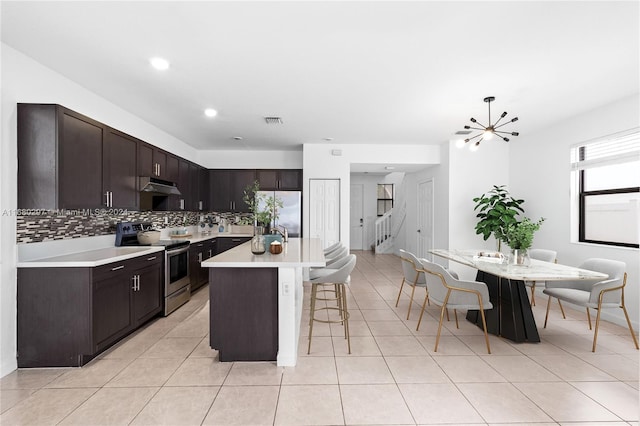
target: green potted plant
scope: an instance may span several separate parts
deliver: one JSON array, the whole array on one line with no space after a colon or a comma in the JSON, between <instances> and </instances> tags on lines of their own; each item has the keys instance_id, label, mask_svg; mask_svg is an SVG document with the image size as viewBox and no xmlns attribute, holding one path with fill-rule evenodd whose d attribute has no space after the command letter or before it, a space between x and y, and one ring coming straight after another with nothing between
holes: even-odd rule
<instances>
[{"instance_id":1,"label":"green potted plant","mask_svg":"<svg viewBox=\"0 0 640 426\"><path fill-rule=\"evenodd\" d=\"M263 224L262 220L264 218L260 209L260 202L263 198L259 193L260 189L259 182L255 181L251 184L246 186L243 192L243 200L247 205L249 210L253 216L253 225L256 226Z\"/></svg>"},{"instance_id":2,"label":"green potted plant","mask_svg":"<svg viewBox=\"0 0 640 426\"><path fill-rule=\"evenodd\" d=\"M506 239L506 242L512 250L512 254L510 260L510 264L522 265L526 265L529 263L528 250L532 245L534 234L540 227L545 218L541 218L536 222L531 221L527 216L522 221L513 223L507 226L505 235Z\"/></svg>"},{"instance_id":3,"label":"green potted plant","mask_svg":"<svg viewBox=\"0 0 640 426\"><path fill-rule=\"evenodd\" d=\"M525 201L521 199L516 199L511 196L505 186L498 186L494 185L492 190L473 199L476 204L473 210L478 212L476 216L479 220L475 228L477 234L482 234L485 241L492 235L495 237L497 244L497 250L501 251L501 242L506 242L506 230L508 226L517 222L516 216L525 211L520 205Z\"/></svg>"}]
</instances>

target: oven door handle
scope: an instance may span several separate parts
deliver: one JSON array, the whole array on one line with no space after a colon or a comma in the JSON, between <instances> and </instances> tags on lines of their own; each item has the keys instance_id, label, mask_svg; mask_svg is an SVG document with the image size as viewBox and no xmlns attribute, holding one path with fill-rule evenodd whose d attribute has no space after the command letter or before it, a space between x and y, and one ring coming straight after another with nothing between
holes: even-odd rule
<instances>
[{"instance_id":1,"label":"oven door handle","mask_svg":"<svg viewBox=\"0 0 640 426\"><path fill-rule=\"evenodd\" d=\"M189 245L186 245L188 246L172 249L170 249L166 250L166 254L167 256L171 256L183 253L188 252L189 248Z\"/></svg>"}]
</instances>

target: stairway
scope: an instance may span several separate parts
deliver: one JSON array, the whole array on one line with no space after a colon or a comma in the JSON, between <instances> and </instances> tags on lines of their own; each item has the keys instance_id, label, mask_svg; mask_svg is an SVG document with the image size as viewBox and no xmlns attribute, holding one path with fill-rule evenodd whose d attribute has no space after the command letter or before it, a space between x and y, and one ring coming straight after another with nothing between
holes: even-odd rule
<instances>
[{"instance_id":1,"label":"stairway","mask_svg":"<svg viewBox=\"0 0 640 426\"><path fill-rule=\"evenodd\" d=\"M376 219L374 227L375 227L375 237L374 250L375 254L379 254L392 253L394 249L394 242L404 222L406 215L406 203L404 203L399 207L395 207Z\"/></svg>"}]
</instances>

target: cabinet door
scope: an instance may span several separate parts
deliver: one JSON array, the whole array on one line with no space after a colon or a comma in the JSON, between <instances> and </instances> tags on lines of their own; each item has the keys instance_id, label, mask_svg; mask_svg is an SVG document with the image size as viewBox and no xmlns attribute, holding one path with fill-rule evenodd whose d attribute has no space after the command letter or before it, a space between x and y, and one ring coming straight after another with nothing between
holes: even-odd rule
<instances>
[{"instance_id":1,"label":"cabinet door","mask_svg":"<svg viewBox=\"0 0 640 426\"><path fill-rule=\"evenodd\" d=\"M106 198L103 193L103 147L105 128L97 122L62 108L59 118L60 135L59 140L59 186L59 207L67 209L95 208L106 207Z\"/></svg>"},{"instance_id":2,"label":"cabinet door","mask_svg":"<svg viewBox=\"0 0 640 426\"><path fill-rule=\"evenodd\" d=\"M259 183L261 190L278 190L278 170L264 170L258 169L260 170L256 170L256 179Z\"/></svg>"},{"instance_id":3,"label":"cabinet door","mask_svg":"<svg viewBox=\"0 0 640 426\"><path fill-rule=\"evenodd\" d=\"M191 211L198 211L203 210L199 202L200 200L199 196L200 176L200 166L190 162L189 167L189 196L188 200L187 209Z\"/></svg>"},{"instance_id":4,"label":"cabinet door","mask_svg":"<svg viewBox=\"0 0 640 426\"><path fill-rule=\"evenodd\" d=\"M204 242L201 242L192 244L189 249L189 275L191 287L192 291L200 287L200 277L201 261L204 260Z\"/></svg>"},{"instance_id":5,"label":"cabinet door","mask_svg":"<svg viewBox=\"0 0 640 426\"><path fill-rule=\"evenodd\" d=\"M131 294L133 286L133 277L127 273L115 273L112 275L105 276L93 283L93 340L97 351L100 350L124 335L133 328L132 317Z\"/></svg>"},{"instance_id":6,"label":"cabinet door","mask_svg":"<svg viewBox=\"0 0 640 426\"><path fill-rule=\"evenodd\" d=\"M188 161L181 159L180 158L178 166L178 178L176 182L178 188L181 193L179 196L171 196L170 199L173 199L171 210L190 210L191 195L190 192L190 165Z\"/></svg>"},{"instance_id":7,"label":"cabinet door","mask_svg":"<svg viewBox=\"0 0 640 426\"><path fill-rule=\"evenodd\" d=\"M231 210L231 202L230 198L231 190L230 186L231 184L231 171L227 170L210 170L209 176L210 188L210 202L209 204L211 209L218 212L227 212Z\"/></svg>"},{"instance_id":8,"label":"cabinet door","mask_svg":"<svg viewBox=\"0 0 640 426\"><path fill-rule=\"evenodd\" d=\"M160 178L167 180L171 182L176 182L179 177L179 163L180 159L173 155L167 153L167 162L166 173Z\"/></svg>"},{"instance_id":9,"label":"cabinet door","mask_svg":"<svg viewBox=\"0 0 640 426\"><path fill-rule=\"evenodd\" d=\"M166 172L167 168L167 153L159 149L160 148L153 147L153 164L154 168L152 176L165 179Z\"/></svg>"},{"instance_id":10,"label":"cabinet door","mask_svg":"<svg viewBox=\"0 0 640 426\"><path fill-rule=\"evenodd\" d=\"M134 275L139 276L137 289L133 293L133 302L134 324L138 325L146 321L154 316L162 310L162 293L163 285L162 281L163 277L162 262L156 262L155 264L135 271Z\"/></svg>"},{"instance_id":11,"label":"cabinet door","mask_svg":"<svg viewBox=\"0 0 640 426\"><path fill-rule=\"evenodd\" d=\"M278 189L283 190L302 190L302 170L298 169L284 169L279 171Z\"/></svg>"},{"instance_id":12,"label":"cabinet door","mask_svg":"<svg viewBox=\"0 0 640 426\"><path fill-rule=\"evenodd\" d=\"M154 147L146 143L140 141L138 144L138 162L137 160L138 167L137 172L138 176L143 176L148 177L155 176L154 159Z\"/></svg>"},{"instance_id":13,"label":"cabinet door","mask_svg":"<svg viewBox=\"0 0 640 426\"><path fill-rule=\"evenodd\" d=\"M209 202L210 200L210 195L209 184L210 186L209 177L209 170L204 168L200 167L198 172L199 174L198 199L198 202L201 202L202 204L198 204L199 209L203 211L210 211L210 206Z\"/></svg>"},{"instance_id":14,"label":"cabinet door","mask_svg":"<svg viewBox=\"0 0 640 426\"><path fill-rule=\"evenodd\" d=\"M112 129L108 129L103 163L105 176L104 177L105 184L104 193L109 192L111 204L110 207L137 210L139 205L139 195L137 181L137 159L138 141L131 137L116 131Z\"/></svg>"},{"instance_id":15,"label":"cabinet door","mask_svg":"<svg viewBox=\"0 0 640 426\"><path fill-rule=\"evenodd\" d=\"M231 197L233 212L249 212L249 207L243 200L244 191L247 186L252 186L256 178L255 170L235 170L233 173L233 179Z\"/></svg>"}]
</instances>

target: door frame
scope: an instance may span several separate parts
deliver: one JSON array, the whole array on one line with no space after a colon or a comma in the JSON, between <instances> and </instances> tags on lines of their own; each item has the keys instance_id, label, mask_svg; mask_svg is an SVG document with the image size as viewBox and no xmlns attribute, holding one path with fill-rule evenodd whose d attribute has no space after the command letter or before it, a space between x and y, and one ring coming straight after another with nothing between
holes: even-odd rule
<instances>
[{"instance_id":1,"label":"door frame","mask_svg":"<svg viewBox=\"0 0 640 426\"><path fill-rule=\"evenodd\" d=\"M365 236L366 230L364 218L364 184L360 183L350 183L350 221L349 225L350 229L350 250L365 250ZM361 231L361 239L360 243L359 248L353 248L353 241L351 241L351 228L355 225L351 221L351 204L353 199L351 192L354 186L359 186L361 193L361 202L360 207L361 217L362 223L360 223Z\"/></svg>"}]
</instances>

